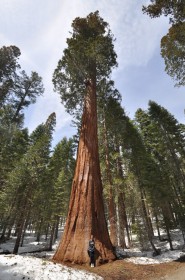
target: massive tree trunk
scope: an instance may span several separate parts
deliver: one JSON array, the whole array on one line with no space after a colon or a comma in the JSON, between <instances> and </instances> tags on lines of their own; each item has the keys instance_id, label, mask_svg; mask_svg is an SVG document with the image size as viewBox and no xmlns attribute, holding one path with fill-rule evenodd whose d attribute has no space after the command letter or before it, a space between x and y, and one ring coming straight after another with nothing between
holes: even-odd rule
<instances>
[{"instance_id":1,"label":"massive tree trunk","mask_svg":"<svg viewBox=\"0 0 185 280\"><path fill-rule=\"evenodd\" d=\"M95 85L95 81L89 80L86 86L87 93L85 98L80 137L78 149L77 159L70 200L68 215L64 232L59 246L53 258L55 261L62 262L70 262L82 264L83 263L89 263L89 257L87 251L90 238L92 234L95 240L96 254L96 264L109 261L115 259L111 242L109 236L106 222L104 212L102 188L98 150L97 125L96 87Z\"/></svg>"}]
</instances>

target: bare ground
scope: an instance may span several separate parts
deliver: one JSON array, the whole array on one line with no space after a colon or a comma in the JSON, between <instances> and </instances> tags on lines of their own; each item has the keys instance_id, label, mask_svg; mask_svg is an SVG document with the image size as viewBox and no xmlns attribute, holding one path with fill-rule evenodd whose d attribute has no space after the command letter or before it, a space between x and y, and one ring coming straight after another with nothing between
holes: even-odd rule
<instances>
[{"instance_id":1,"label":"bare ground","mask_svg":"<svg viewBox=\"0 0 185 280\"><path fill-rule=\"evenodd\" d=\"M185 280L185 264L184 260L179 261L175 261L167 263L157 264L142 265L136 264L122 260L116 260L116 261L109 263L93 268L87 266L69 265L74 268L86 270L93 273L97 274L101 276L106 280Z\"/></svg>"}]
</instances>

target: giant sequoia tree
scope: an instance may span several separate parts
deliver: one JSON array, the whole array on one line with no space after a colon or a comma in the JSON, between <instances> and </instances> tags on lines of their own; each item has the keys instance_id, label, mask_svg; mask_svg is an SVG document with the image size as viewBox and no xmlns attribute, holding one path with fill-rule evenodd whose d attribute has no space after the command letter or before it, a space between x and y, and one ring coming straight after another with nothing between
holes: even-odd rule
<instances>
[{"instance_id":1,"label":"giant sequoia tree","mask_svg":"<svg viewBox=\"0 0 185 280\"><path fill-rule=\"evenodd\" d=\"M66 107L67 111L72 113L83 105L83 112L75 172L72 187L67 220L63 236L58 249L54 256L54 260L59 261L68 261L78 263L89 263L89 258L87 252L88 242L92 234L95 238L97 263L104 262L115 259L107 228L104 212L101 177L100 170L98 149L97 126L97 102L98 86L101 80L109 76L112 67L116 66L116 56L113 46L113 37L106 22L100 17L98 12L91 13L85 18L77 18L73 21L72 26L73 30L71 38L66 39L68 46L64 51L63 57L59 62L54 74L53 79L55 90L60 93L62 101Z\"/></svg>"}]
</instances>

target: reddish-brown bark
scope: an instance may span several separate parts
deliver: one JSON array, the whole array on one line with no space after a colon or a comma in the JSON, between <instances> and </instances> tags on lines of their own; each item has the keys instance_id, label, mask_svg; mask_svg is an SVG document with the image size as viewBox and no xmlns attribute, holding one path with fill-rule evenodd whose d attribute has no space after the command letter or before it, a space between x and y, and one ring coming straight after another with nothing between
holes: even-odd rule
<instances>
[{"instance_id":1,"label":"reddish-brown bark","mask_svg":"<svg viewBox=\"0 0 185 280\"><path fill-rule=\"evenodd\" d=\"M97 127L96 91L95 82L89 81L86 86L87 88L87 93L85 99L81 131L78 149L77 159L74 177L73 181L68 215L65 228L61 242L55 254L53 259L60 262L89 263L89 259L87 251L90 238L92 234L95 240L96 254L96 264L97 264L115 259L107 228L104 212L102 188L98 150Z\"/></svg>"}]
</instances>

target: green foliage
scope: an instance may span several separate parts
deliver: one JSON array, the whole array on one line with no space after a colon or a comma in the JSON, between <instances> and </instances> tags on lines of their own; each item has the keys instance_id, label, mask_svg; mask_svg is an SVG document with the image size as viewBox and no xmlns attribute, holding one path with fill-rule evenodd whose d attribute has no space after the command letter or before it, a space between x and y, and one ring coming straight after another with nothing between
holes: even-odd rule
<instances>
[{"instance_id":1,"label":"green foliage","mask_svg":"<svg viewBox=\"0 0 185 280\"><path fill-rule=\"evenodd\" d=\"M49 131L53 130L53 126L48 128L46 121L46 125L42 125L42 133L37 133L40 127L36 129L33 133L35 137L35 141L31 142L27 149L27 150L12 171L8 174L4 190L4 203L5 207L7 202L11 207L11 211L14 211L20 217L19 213L23 216L23 210L28 209L32 205L35 193L39 189L46 179L45 175L47 166L49 160L49 156L52 137ZM55 115L53 115L48 118L53 118L53 123L55 123Z\"/></svg>"},{"instance_id":2,"label":"green foliage","mask_svg":"<svg viewBox=\"0 0 185 280\"><path fill-rule=\"evenodd\" d=\"M156 197L156 203L152 205L158 205L162 211L164 218L165 226L172 228L174 225L174 219L169 207L172 207L178 218L178 223L182 226L181 217L180 212L184 217L184 172L185 168L184 163L184 132L181 125L177 121L168 111L154 102L150 101L148 111L143 112L140 108L136 113L136 117L146 148L151 154L152 158L155 163L154 167L158 170L158 185L150 190L152 197ZM153 177L151 177L151 182L153 182Z\"/></svg>"},{"instance_id":3,"label":"green foliage","mask_svg":"<svg viewBox=\"0 0 185 280\"><path fill-rule=\"evenodd\" d=\"M18 63L18 59L21 53L20 52L19 48L18 48L15 46L5 47L0 48L0 108L7 98L9 94L9 89L11 89L13 85L13 81L16 74L17 69L21 68L20 67L20 65Z\"/></svg>"},{"instance_id":4,"label":"green foliage","mask_svg":"<svg viewBox=\"0 0 185 280\"><path fill-rule=\"evenodd\" d=\"M85 91L87 81L96 79L97 84L104 77L108 77L111 71L111 68L117 65L116 60L116 55L113 48L113 37L108 27L108 24L100 17L98 12L94 13L90 13L86 18L76 18L72 24L73 31L70 38L67 39L68 48L65 49L61 60L59 60L58 65L53 76L53 81L55 90L60 93L61 99L69 113L72 113L82 107Z\"/></svg>"},{"instance_id":5,"label":"green foliage","mask_svg":"<svg viewBox=\"0 0 185 280\"><path fill-rule=\"evenodd\" d=\"M37 97L43 94L44 90L42 82L42 78L35 72L32 72L30 77L24 72L26 71L22 71L19 75L17 75L10 93L12 106L14 108L15 112L13 119L15 121L22 109L27 107L31 104L35 103Z\"/></svg>"},{"instance_id":6,"label":"green foliage","mask_svg":"<svg viewBox=\"0 0 185 280\"><path fill-rule=\"evenodd\" d=\"M168 34L162 38L161 43L161 54L164 59L166 67L165 69L167 73L168 74L177 82L175 86L181 86L185 85L185 22L179 22L181 23L174 24L169 30Z\"/></svg>"},{"instance_id":7,"label":"green foliage","mask_svg":"<svg viewBox=\"0 0 185 280\"><path fill-rule=\"evenodd\" d=\"M106 162L109 161L110 169L112 176L113 180L118 182L119 180L117 177L117 161L120 155L119 150L120 138L121 140L124 132L124 123L123 123L125 115L124 111L120 104L120 95L118 91L114 88L114 84L112 81L108 81L106 85L105 80L102 80L102 87L100 91L98 106L99 119L98 123L99 131L99 144L101 163L101 168L104 187L106 186L108 180L106 172L107 167L106 166ZM106 193L105 188L104 188L104 192Z\"/></svg>"},{"instance_id":8,"label":"green foliage","mask_svg":"<svg viewBox=\"0 0 185 280\"><path fill-rule=\"evenodd\" d=\"M42 82L42 78L35 72L32 72L30 78L24 70L20 71L21 66L18 63L18 59L20 55L20 51L16 46L5 47L5 46L0 49L0 109L6 114L7 111L11 112L11 116L9 113L10 121L18 124L23 121L23 115L22 110L27 107L31 104L35 103L38 96L43 94L44 90Z\"/></svg>"},{"instance_id":9,"label":"green foliage","mask_svg":"<svg viewBox=\"0 0 185 280\"><path fill-rule=\"evenodd\" d=\"M166 67L165 69L168 74L176 81L176 86L181 86L185 85L185 26L185 5L184 0L175 0L171 1L165 0L151 0L152 4L143 7L143 12L148 14L152 18L158 17L162 15L169 16L170 18L170 22L172 25L169 30L168 34L163 37L161 41L161 54L164 59Z\"/></svg>"},{"instance_id":10,"label":"green foliage","mask_svg":"<svg viewBox=\"0 0 185 280\"><path fill-rule=\"evenodd\" d=\"M170 16L170 21L171 23L175 23L184 21L185 17L185 9L184 0L175 0L171 1L167 0L152 0L149 2L153 3L147 6L143 6L143 12L148 14L151 18L162 16L160 15Z\"/></svg>"},{"instance_id":11,"label":"green foliage","mask_svg":"<svg viewBox=\"0 0 185 280\"><path fill-rule=\"evenodd\" d=\"M27 148L28 140L28 132L26 129L22 129L23 125L24 118L23 109L36 101L36 97L43 93L43 89L42 80L36 72L32 72L31 77L28 77L25 72L26 71L19 72L21 67L18 62L19 57L21 53L18 47L13 46L7 47L3 46L5 47L0 48L0 134L1 138L0 151L0 186L4 185L8 172L12 170L25 152Z\"/></svg>"},{"instance_id":12,"label":"green foliage","mask_svg":"<svg viewBox=\"0 0 185 280\"><path fill-rule=\"evenodd\" d=\"M149 248L148 236L147 235L146 225L143 219L142 214L141 208L138 208L137 210L137 214L138 214L134 224L131 225L131 229L133 234L136 235L137 241L139 242L139 246L140 246L142 251L147 251Z\"/></svg>"},{"instance_id":13,"label":"green foliage","mask_svg":"<svg viewBox=\"0 0 185 280\"><path fill-rule=\"evenodd\" d=\"M74 141L70 137L69 141L65 136L57 145L55 148L48 167L51 180L52 189L53 189L52 199L52 203L53 215L56 216L66 216L68 207L68 203L69 199L73 176L75 164L74 153L75 152L74 147Z\"/></svg>"}]
</instances>

